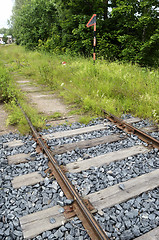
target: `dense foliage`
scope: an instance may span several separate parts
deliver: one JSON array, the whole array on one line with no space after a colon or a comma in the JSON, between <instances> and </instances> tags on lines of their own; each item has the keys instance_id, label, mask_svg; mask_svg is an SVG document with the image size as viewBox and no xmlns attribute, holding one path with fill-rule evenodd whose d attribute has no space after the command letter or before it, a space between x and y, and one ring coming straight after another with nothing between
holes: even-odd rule
<instances>
[{"instance_id":1,"label":"dense foliage","mask_svg":"<svg viewBox=\"0 0 159 240\"><path fill-rule=\"evenodd\" d=\"M9 76L9 75L1 62L0 63L0 102L6 101L4 102L6 102L13 98L13 95L10 87L11 85L11 80Z\"/></svg>"},{"instance_id":2,"label":"dense foliage","mask_svg":"<svg viewBox=\"0 0 159 240\"><path fill-rule=\"evenodd\" d=\"M12 28L1 28L0 30L0 34L11 35L12 35Z\"/></svg>"},{"instance_id":3,"label":"dense foliage","mask_svg":"<svg viewBox=\"0 0 159 240\"><path fill-rule=\"evenodd\" d=\"M117 60L130 61L134 63L138 63L143 66L152 66L158 67L159 63L159 0L109 0L87 0L83 1L79 0L15 0L15 5L13 11L12 22L14 35L16 39L17 44L25 45L28 49L40 49L46 51L59 53L64 52L74 54L81 54L85 56L88 56L92 54L92 45L93 29L87 28L86 24L92 15L95 13L97 14L97 53L99 57L111 60Z\"/></svg>"}]
</instances>

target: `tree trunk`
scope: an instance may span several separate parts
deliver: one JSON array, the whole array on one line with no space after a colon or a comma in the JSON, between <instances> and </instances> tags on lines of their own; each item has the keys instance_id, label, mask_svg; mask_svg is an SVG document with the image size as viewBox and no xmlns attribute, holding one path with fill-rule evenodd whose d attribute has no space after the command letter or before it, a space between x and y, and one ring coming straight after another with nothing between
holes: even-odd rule
<instances>
[{"instance_id":1,"label":"tree trunk","mask_svg":"<svg viewBox=\"0 0 159 240\"><path fill-rule=\"evenodd\" d=\"M104 19L105 21L108 17L108 0L103 0L104 12Z\"/></svg>"}]
</instances>

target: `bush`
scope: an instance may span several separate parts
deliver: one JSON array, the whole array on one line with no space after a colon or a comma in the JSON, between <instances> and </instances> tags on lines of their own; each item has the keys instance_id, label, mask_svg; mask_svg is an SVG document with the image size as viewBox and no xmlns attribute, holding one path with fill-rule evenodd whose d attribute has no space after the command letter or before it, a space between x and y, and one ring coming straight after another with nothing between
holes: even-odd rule
<instances>
[{"instance_id":1,"label":"bush","mask_svg":"<svg viewBox=\"0 0 159 240\"><path fill-rule=\"evenodd\" d=\"M8 102L8 101L13 98L13 93L11 87L11 80L8 73L7 72L4 68L4 66L3 68L0 64L0 101L2 102L6 101L4 102Z\"/></svg>"}]
</instances>

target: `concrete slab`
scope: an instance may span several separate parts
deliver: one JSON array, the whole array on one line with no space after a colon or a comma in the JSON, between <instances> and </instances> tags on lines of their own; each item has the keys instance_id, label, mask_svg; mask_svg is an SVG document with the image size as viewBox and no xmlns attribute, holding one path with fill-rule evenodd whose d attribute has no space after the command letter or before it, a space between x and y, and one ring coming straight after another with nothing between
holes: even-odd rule
<instances>
[{"instance_id":1,"label":"concrete slab","mask_svg":"<svg viewBox=\"0 0 159 240\"><path fill-rule=\"evenodd\" d=\"M20 80L15 82L17 82L17 83L22 84L25 83L23 84L28 83L31 81L27 80Z\"/></svg>"},{"instance_id":2,"label":"concrete slab","mask_svg":"<svg viewBox=\"0 0 159 240\"><path fill-rule=\"evenodd\" d=\"M37 92L38 91L39 93L40 89L38 87L31 85L21 84L23 85L19 85L20 89L26 92Z\"/></svg>"},{"instance_id":3,"label":"concrete slab","mask_svg":"<svg viewBox=\"0 0 159 240\"><path fill-rule=\"evenodd\" d=\"M58 112L61 113L64 117L69 111L66 105L64 105L60 99L54 94L50 95L50 93L48 93L48 95L39 93L41 92L31 92L33 93L28 93L27 96L31 103L36 107L38 111L47 115L51 115L55 113L56 112Z\"/></svg>"}]
</instances>

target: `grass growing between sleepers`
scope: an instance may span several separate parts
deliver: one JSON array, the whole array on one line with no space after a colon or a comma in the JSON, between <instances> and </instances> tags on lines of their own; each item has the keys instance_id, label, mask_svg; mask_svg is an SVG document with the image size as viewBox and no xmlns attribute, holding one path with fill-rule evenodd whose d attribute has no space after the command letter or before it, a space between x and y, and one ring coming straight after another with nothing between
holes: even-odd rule
<instances>
[{"instance_id":1,"label":"grass growing between sleepers","mask_svg":"<svg viewBox=\"0 0 159 240\"><path fill-rule=\"evenodd\" d=\"M159 124L159 70L155 69L151 70L139 67L138 65L132 65L127 63L109 62L102 60L97 60L95 65L93 65L92 59L87 59L80 57L73 57L66 55L60 55L48 54L35 51L27 51L22 47L13 45L11 46L5 46L1 47L0 56L7 64L8 69L12 72L15 71L32 79L39 84L43 84L48 88L58 93L65 101L73 106L73 111L79 112L93 117L101 115L101 109L103 109L119 116L125 113L130 113L136 116L150 119ZM65 61L66 65L61 64Z\"/></svg>"}]
</instances>

